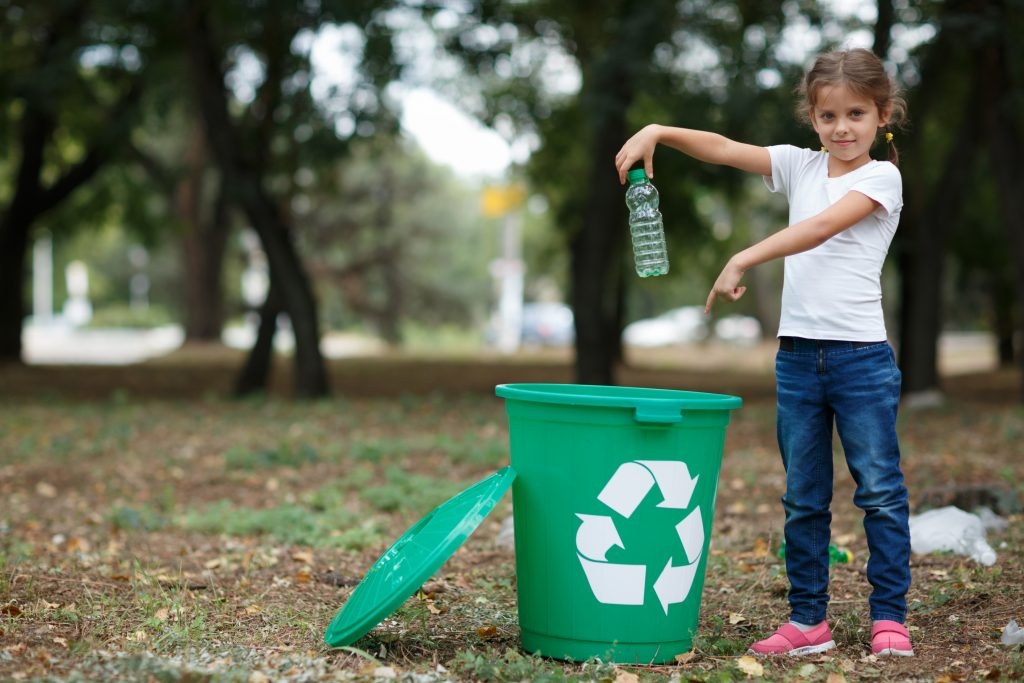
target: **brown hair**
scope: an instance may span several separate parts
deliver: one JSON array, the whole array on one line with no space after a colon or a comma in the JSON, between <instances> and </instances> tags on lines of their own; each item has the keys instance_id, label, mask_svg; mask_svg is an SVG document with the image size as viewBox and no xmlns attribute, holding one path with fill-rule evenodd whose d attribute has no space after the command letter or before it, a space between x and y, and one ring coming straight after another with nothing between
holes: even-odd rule
<instances>
[{"instance_id":1,"label":"brown hair","mask_svg":"<svg viewBox=\"0 0 1024 683\"><path fill-rule=\"evenodd\" d=\"M887 74L881 61L872 51L861 48L830 52L819 55L797 88L798 99L797 114L803 120L809 123L818 94L823 87L844 85L860 96L870 98L876 105L880 115L888 114L888 126L900 127L906 119L906 103L895 81ZM899 155L891 137L887 135L889 151L889 161L898 165Z\"/></svg>"}]
</instances>

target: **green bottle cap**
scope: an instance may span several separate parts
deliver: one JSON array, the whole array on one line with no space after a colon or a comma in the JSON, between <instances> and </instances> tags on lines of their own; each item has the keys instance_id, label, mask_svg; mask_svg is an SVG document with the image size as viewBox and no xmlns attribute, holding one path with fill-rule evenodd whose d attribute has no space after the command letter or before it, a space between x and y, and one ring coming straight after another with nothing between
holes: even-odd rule
<instances>
[{"instance_id":1,"label":"green bottle cap","mask_svg":"<svg viewBox=\"0 0 1024 683\"><path fill-rule=\"evenodd\" d=\"M628 182L631 184L636 184L648 181L645 169L641 168L630 170L627 175Z\"/></svg>"}]
</instances>

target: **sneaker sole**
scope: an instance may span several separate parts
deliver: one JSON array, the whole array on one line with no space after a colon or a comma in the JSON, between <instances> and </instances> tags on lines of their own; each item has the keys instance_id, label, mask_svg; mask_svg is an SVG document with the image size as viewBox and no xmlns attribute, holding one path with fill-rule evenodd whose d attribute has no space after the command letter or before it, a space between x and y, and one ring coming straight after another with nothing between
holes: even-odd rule
<instances>
[{"instance_id":1,"label":"sneaker sole","mask_svg":"<svg viewBox=\"0 0 1024 683\"><path fill-rule=\"evenodd\" d=\"M886 648L874 654L877 656L891 656L910 657L914 656L914 650L899 650L891 648Z\"/></svg>"},{"instance_id":2,"label":"sneaker sole","mask_svg":"<svg viewBox=\"0 0 1024 683\"><path fill-rule=\"evenodd\" d=\"M776 656L780 655L795 656L803 656L825 652L836 647L834 640L830 640L820 644L795 648L786 652L770 653L764 653L758 652L753 649L748 649L748 653L760 656Z\"/></svg>"}]
</instances>

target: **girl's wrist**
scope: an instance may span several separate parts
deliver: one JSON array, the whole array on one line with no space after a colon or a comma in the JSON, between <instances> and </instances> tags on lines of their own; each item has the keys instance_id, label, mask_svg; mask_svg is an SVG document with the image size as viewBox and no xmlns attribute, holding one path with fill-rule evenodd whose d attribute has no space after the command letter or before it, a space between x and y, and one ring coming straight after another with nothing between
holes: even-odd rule
<instances>
[{"instance_id":1,"label":"girl's wrist","mask_svg":"<svg viewBox=\"0 0 1024 683\"><path fill-rule=\"evenodd\" d=\"M744 257L745 257L746 250L744 250L731 257L729 263L729 267L736 270L742 276L751 266Z\"/></svg>"}]
</instances>

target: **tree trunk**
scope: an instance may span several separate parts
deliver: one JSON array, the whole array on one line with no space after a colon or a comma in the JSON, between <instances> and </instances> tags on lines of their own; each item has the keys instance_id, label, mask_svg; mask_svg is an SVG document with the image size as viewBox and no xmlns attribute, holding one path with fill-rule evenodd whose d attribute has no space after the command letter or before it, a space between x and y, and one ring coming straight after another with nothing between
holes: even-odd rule
<instances>
[{"instance_id":1,"label":"tree trunk","mask_svg":"<svg viewBox=\"0 0 1024 683\"><path fill-rule=\"evenodd\" d=\"M572 305L574 310L576 329L576 382L583 384L615 384L614 368L621 355L622 302L624 285L622 256L625 236L623 193L613 169L614 156L625 138L625 105L615 111L609 111L598 124L592 148L595 152L595 160L588 180L588 190L582 227L571 242Z\"/></svg>"},{"instance_id":2,"label":"tree trunk","mask_svg":"<svg viewBox=\"0 0 1024 683\"><path fill-rule=\"evenodd\" d=\"M902 270L902 302L900 322L900 366L903 373L903 390L906 395L940 390L938 367L938 341L942 326L942 288L947 237L963 206L963 190L968 180L973 157L976 151L977 123L971 116L964 116L955 137L955 142L943 165L943 172L937 185L930 191L919 183L915 185L918 200L907 204L912 210L906 213L901 229L904 233ZM922 195L927 198L919 202Z\"/></svg>"},{"instance_id":3,"label":"tree trunk","mask_svg":"<svg viewBox=\"0 0 1024 683\"><path fill-rule=\"evenodd\" d=\"M212 209L209 208L209 198L204 191L208 165L208 146L203 133L202 122L196 118L189 132L188 147L185 154L185 173L175 191L175 204L177 213L183 224L182 249L184 264L185 341L217 341L221 338L224 316L222 279L223 261L229 232L227 204L223 184L218 182Z\"/></svg>"},{"instance_id":4,"label":"tree trunk","mask_svg":"<svg viewBox=\"0 0 1024 683\"><path fill-rule=\"evenodd\" d=\"M102 165L102 158L99 150L107 135L103 135L78 163L71 167L51 185L43 186L43 162L46 146L50 143L55 124L49 116L29 102L25 104L18 144L21 154L16 173L12 200L0 217L0 363L22 363L22 325L25 314L25 268L32 226L38 218L64 201L79 187L92 178ZM111 125L116 126L124 125L119 112L135 101L138 92L131 91L115 108L118 113Z\"/></svg>"},{"instance_id":5,"label":"tree trunk","mask_svg":"<svg viewBox=\"0 0 1024 683\"><path fill-rule=\"evenodd\" d=\"M969 103L964 109L956 130L952 132L953 143L945 158L939 161L929 155L929 142L919 134L905 157L912 172L904 172L906 201L898 235L902 284L899 326L899 362L903 375L903 395L920 395L941 390L938 366L938 342L942 327L942 288L945 266L947 235L964 207L965 193L980 139L978 120ZM922 81L926 83L932 78L941 83L941 76L959 56L948 43L956 39L945 26L937 44L932 46L929 58L923 66ZM976 58L971 68L971 89L964 101L973 104L981 96L980 85L987 75ZM926 184L926 165L941 163L942 173L932 187ZM922 97L939 97L942 93L934 88L921 91ZM931 103L925 99L911 104L926 109Z\"/></svg>"},{"instance_id":6,"label":"tree trunk","mask_svg":"<svg viewBox=\"0 0 1024 683\"><path fill-rule=\"evenodd\" d=\"M894 21L894 9L892 0L877 0L877 17L874 29L873 48L874 53L884 60L887 57L891 43L891 31Z\"/></svg>"},{"instance_id":7,"label":"tree trunk","mask_svg":"<svg viewBox=\"0 0 1024 683\"><path fill-rule=\"evenodd\" d=\"M236 382L235 391L236 396L244 396L264 391L268 388L273 355L273 344L278 318L282 310L282 299L279 288L271 282L266 299L259 311L260 318L256 340L243 369Z\"/></svg>"},{"instance_id":8,"label":"tree trunk","mask_svg":"<svg viewBox=\"0 0 1024 683\"><path fill-rule=\"evenodd\" d=\"M295 391L298 396L307 398L324 396L329 393L326 370L320 348L319 324L316 303L309 283L291 239L289 228L266 189L258 169L260 165L245 161L242 146L228 112L223 73L209 32L205 3L195 1L186 13L185 32L187 36L189 56L207 135L229 192L244 210L252 226L260 238L269 263L271 283L280 288L284 308L291 321L295 337Z\"/></svg>"},{"instance_id":9,"label":"tree trunk","mask_svg":"<svg viewBox=\"0 0 1024 683\"><path fill-rule=\"evenodd\" d=\"M582 220L570 242L571 298L575 318L576 336L575 378L581 384L615 384L615 366L623 358L621 337L625 295L628 279L624 256L628 232L623 192L614 169L614 156L627 137L626 115L635 95L636 70L647 69L637 58L637 50L652 50L660 40L668 40L670 18L677 10L674 3L654 1L640 4L626 3L621 9L625 14L612 43L599 51L596 58L582 59L590 68L584 70L581 105L589 118L589 149L591 153Z\"/></svg>"},{"instance_id":10,"label":"tree trunk","mask_svg":"<svg viewBox=\"0 0 1024 683\"><path fill-rule=\"evenodd\" d=\"M0 220L0 363L22 363L22 322L25 316L25 267L29 229L32 221L17 207L11 206Z\"/></svg>"},{"instance_id":11,"label":"tree trunk","mask_svg":"<svg viewBox=\"0 0 1024 683\"><path fill-rule=\"evenodd\" d=\"M1024 199L1020 193L1024 183L1024 173L1021 169L1019 156L1024 140L1018 128L1020 116L1015 104L1015 96L1024 85L1013 83L1008 62L1007 43L1010 37L1004 34L1002 42L989 46L982 58L984 72L989 75L983 105L986 111L988 139L1003 221L1007 231L1008 243L1015 266L1018 315L1018 333L1024 341ZM1019 354L1020 370L1020 402L1024 403L1024 350Z\"/></svg>"}]
</instances>

